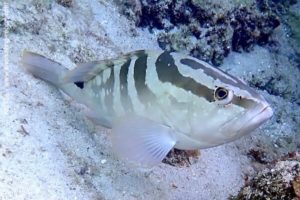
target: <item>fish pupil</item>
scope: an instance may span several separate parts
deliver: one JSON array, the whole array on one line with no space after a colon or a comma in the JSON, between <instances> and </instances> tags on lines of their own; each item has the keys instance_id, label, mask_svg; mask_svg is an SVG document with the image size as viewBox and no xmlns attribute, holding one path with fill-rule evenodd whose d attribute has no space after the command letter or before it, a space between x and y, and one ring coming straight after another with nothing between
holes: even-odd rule
<instances>
[{"instance_id":1,"label":"fish pupil","mask_svg":"<svg viewBox=\"0 0 300 200\"><path fill-rule=\"evenodd\" d=\"M218 88L216 91L216 97L218 100L222 100L226 98L228 95L228 91L224 88Z\"/></svg>"}]
</instances>

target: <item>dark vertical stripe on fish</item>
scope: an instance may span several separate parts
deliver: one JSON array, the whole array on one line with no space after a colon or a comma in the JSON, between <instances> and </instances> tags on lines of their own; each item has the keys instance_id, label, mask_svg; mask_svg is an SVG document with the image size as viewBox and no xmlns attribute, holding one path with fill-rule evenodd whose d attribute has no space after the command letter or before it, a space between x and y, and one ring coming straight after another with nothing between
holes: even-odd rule
<instances>
[{"instance_id":1,"label":"dark vertical stripe on fish","mask_svg":"<svg viewBox=\"0 0 300 200\"><path fill-rule=\"evenodd\" d=\"M134 67L134 77L135 85L137 92L139 100L146 105L151 103L152 101L153 103L156 98L156 97L152 91L150 90L146 84L146 80L147 60L147 54L140 54L135 62Z\"/></svg>"},{"instance_id":2,"label":"dark vertical stripe on fish","mask_svg":"<svg viewBox=\"0 0 300 200\"><path fill-rule=\"evenodd\" d=\"M105 95L104 102L108 112L112 114L114 113L113 104L113 100L114 84L114 80L115 82L114 75L114 67L110 67L111 71L110 76L106 82L104 83L104 87Z\"/></svg>"},{"instance_id":3,"label":"dark vertical stripe on fish","mask_svg":"<svg viewBox=\"0 0 300 200\"><path fill-rule=\"evenodd\" d=\"M201 97L205 98L207 101L212 102L214 101L214 90L211 89L197 82L193 79L190 77L186 77L181 74L178 69L173 58L168 51L164 51L158 58L155 64L156 64L156 69L158 76L159 80L163 82L168 82L174 85L187 91L189 91L198 96Z\"/></svg>"},{"instance_id":4,"label":"dark vertical stripe on fish","mask_svg":"<svg viewBox=\"0 0 300 200\"><path fill-rule=\"evenodd\" d=\"M123 64L120 69L119 80L120 78L120 97L122 104L123 107L126 112L128 110L133 111L133 106L130 97L128 93L128 80L127 82L129 68L131 61L130 57L126 62L126 63Z\"/></svg>"},{"instance_id":5,"label":"dark vertical stripe on fish","mask_svg":"<svg viewBox=\"0 0 300 200\"><path fill-rule=\"evenodd\" d=\"M97 105L99 108L103 109L104 105L105 102L101 100L101 95L99 95L100 91L102 93L104 93L104 87L102 82L103 78L103 73L99 73L101 74L96 75L93 79L87 82L87 85L90 87L86 87L84 88L90 89L93 93L93 97L96 99ZM102 81L97 80L98 78Z\"/></svg>"}]
</instances>

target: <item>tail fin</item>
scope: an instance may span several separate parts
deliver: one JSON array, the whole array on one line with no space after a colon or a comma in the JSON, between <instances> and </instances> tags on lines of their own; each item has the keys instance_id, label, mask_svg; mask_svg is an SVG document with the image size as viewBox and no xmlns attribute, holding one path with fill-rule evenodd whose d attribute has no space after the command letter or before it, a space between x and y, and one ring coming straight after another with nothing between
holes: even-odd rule
<instances>
[{"instance_id":1,"label":"tail fin","mask_svg":"<svg viewBox=\"0 0 300 200\"><path fill-rule=\"evenodd\" d=\"M60 64L41 55L32 52L24 51L22 58L22 63L25 69L36 77L37 77L50 83L58 87L60 87L62 83L62 78L68 70L68 69L63 66Z\"/></svg>"}]
</instances>

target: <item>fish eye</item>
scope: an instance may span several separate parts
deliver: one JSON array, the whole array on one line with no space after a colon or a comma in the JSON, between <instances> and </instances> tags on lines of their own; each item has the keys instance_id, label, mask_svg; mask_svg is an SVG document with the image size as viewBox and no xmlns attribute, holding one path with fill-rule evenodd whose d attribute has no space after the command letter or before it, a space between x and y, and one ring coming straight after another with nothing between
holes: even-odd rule
<instances>
[{"instance_id":1,"label":"fish eye","mask_svg":"<svg viewBox=\"0 0 300 200\"><path fill-rule=\"evenodd\" d=\"M230 103L232 99L233 95L232 91L227 89L228 88L221 87L217 87L214 93L214 97L217 102L222 105L225 105Z\"/></svg>"},{"instance_id":2,"label":"fish eye","mask_svg":"<svg viewBox=\"0 0 300 200\"><path fill-rule=\"evenodd\" d=\"M215 97L217 100L221 100L225 99L228 95L228 90L222 87L218 87L215 91Z\"/></svg>"}]
</instances>

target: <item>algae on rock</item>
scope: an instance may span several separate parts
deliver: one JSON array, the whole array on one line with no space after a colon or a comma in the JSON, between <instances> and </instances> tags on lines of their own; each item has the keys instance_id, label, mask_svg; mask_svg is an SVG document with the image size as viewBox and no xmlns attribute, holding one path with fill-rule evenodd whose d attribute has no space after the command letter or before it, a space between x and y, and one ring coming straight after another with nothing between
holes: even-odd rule
<instances>
[{"instance_id":1,"label":"algae on rock","mask_svg":"<svg viewBox=\"0 0 300 200\"><path fill-rule=\"evenodd\" d=\"M295 200L299 198L299 188L300 164L300 160L299 153L295 152L285 157L278 161L275 161L275 164L271 164L266 168L258 173L257 175L247 182L245 186L241 190L237 196L229 198L232 200L240 200L263 199L268 199L273 200L278 199L284 199Z\"/></svg>"},{"instance_id":2,"label":"algae on rock","mask_svg":"<svg viewBox=\"0 0 300 200\"><path fill-rule=\"evenodd\" d=\"M220 65L231 50L237 51L244 50L249 51L254 44L265 44L269 42L269 37L273 31L280 23L277 17L273 14L269 12L263 13L258 10L254 1L232 0L221 1L217 0L213 1L197 0L170 1L170 0L159 1L143 0L139 1L127 0L127 4L118 4L122 12L135 21L138 26L147 27L152 31L158 32L158 42L161 48L169 50L182 51L187 51L189 54L201 59L212 63L216 65ZM138 7L139 12L132 11Z\"/></svg>"},{"instance_id":3,"label":"algae on rock","mask_svg":"<svg viewBox=\"0 0 300 200\"><path fill-rule=\"evenodd\" d=\"M294 8L290 9L288 13L287 14L287 24L289 25L290 31L292 41L291 44L295 50L299 55L300 57L300 3L298 3Z\"/></svg>"}]
</instances>

